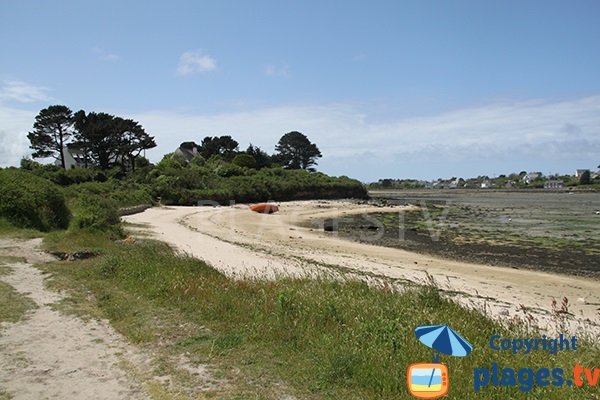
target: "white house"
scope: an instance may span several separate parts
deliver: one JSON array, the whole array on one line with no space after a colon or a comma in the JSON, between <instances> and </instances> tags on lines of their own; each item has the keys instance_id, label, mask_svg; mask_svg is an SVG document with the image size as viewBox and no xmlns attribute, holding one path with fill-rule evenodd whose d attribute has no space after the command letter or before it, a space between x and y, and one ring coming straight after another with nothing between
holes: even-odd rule
<instances>
[{"instance_id":1,"label":"white house","mask_svg":"<svg viewBox=\"0 0 600 400\"><path fill-rule=\"evenodd\" d=\"M539 172L531 172L533 173L528 173L521 178L521 181L526 184L529 184L535 180L541 177L541 173Z\"/></svg>"},{"instance_id":2,"label":"white house","mask_svg":"<svg viewBox=\"0 0 600 400\"><path fill-rule=\"evenodd\" d=\"M63 146L63 153L65 164L65 169L80 168L85 167L85 153L79 148L70 144L68 144ZM61 160L59 159L55 161L55 165L61 166Z\"/></svg>"}]
</instances>

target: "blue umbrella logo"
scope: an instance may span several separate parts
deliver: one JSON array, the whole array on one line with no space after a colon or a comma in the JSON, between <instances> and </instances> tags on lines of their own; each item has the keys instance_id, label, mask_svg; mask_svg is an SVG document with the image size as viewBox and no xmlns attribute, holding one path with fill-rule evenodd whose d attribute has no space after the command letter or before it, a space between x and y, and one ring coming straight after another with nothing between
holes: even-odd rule
<instances>
[{"instance_id":1,"label":"blue umbrella logo","mask_svg":"<svg viewBox=\"0 0 600 400\"><path fill-rule=\"evenodd\" d=\"M416 338L422 343L436 351L434 358L434 362L439 362L439 353L460 357L464 357L471 353L473 348L470 343L455 331L446 325L433 325L429 326L420 326L415 329Z\"/></svg>"},{"instance_id":2,"label":"blue umbrella logo","mask_svg":"<svg viewBox=\"0 0 600 400\"><path fill-rule=\"evenodd\" d=\"M429 326L420 326L415 329L415 334L418 340L435 351L433 359L433 363L438 363L440 353L458 357L464 357L471 353L473 349L472 345L465 339L455 331L446 325L433 325ZM434 368L429 379L428 387L431 387L435 372Z\"/></svg>"}]
</instances>

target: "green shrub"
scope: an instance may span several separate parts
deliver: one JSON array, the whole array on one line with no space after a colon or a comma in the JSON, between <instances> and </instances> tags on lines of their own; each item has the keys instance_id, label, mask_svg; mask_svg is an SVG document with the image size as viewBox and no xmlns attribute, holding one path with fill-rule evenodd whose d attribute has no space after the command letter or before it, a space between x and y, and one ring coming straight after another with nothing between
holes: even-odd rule
<instances>
[{"instance_id":1,"label":"green shrub","mask_svg":"<svg viewBox=\"0 0 600 400\"><path fill-rule=\"evenodd\" d=\"M215 157L211 157L204 167L178 168L163 168L157 177L158 170L153 171L148 175L156 176L152 184L152 194L156 197L160 197L163 204L194 205L200 200L212 200L224 204L229 204L230 199L236 202L251 202L271 200L279 201L312 199L319 198L367 198L367 192L364 186L358 181L344 176L340 177L331 177L321 173L313 173L301 170L290 170L279 168L265 168L258 170L242 167L232 163L226 163Z\"/></svg>"},{"instance_id":2,"label":"green shrub","mask_svg":"<svg viewBox=\"0 0 600 400\"><path fill-rule=\"evenodd\" d=\"M128 181L123 181L112 179L105 182L87 182L70 186L66 189L67 197L72 199L72 204L76 206L76 200L82 195L86 194L106 197L111 199L115 202L117 207L127 207L153 203L152 197L147 186Z\"/></svg>"},{"instance_id":3,"label":"green shrub","mask_svg":"<svg viewBox=\"0 0 600 400\"><path fill-rule=\"evenodd\" d=\"M232 163L240 167L251 168L255 168L256 166L256 161L252 155L251 155L243 153L236 155L232 161Z\"/></svg>"},{"instance_id":4,"label":"green shrub","mask_svg":"<svg viewBox=\"0 0 600 400\"><path fill-rule=\"evenodd\" d=\"M31 228L43 231L49 231L55 229L64 229L68 227L71 215L66 205L64 196L60 188L53 183L28 172L15 169L0 170L0 215L18 228Z\"/></svg>"},{"instance_id":5,"label":"green shrub","mask_svg":"<svg viewBox=\"0 0 600 400\"><path fill-rule=\"evenodd\" d=\"M89 229L103 231L118 230L119 218L117 203L109 197L94 195L85 193L79 196L75 210L74 227L80 229Z\"/></svg>"}]
</instances>

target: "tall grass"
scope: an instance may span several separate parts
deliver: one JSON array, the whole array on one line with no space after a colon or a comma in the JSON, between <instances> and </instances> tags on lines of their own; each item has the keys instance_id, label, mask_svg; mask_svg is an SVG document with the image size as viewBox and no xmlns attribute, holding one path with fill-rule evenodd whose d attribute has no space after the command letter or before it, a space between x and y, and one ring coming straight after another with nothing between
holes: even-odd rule
<instances>
[{"instance_id":1,"label":"tall grass","mask_svg":"<svg viewBox=\"0 0 600 400\"><path fill-rule=\"evenodd\" d=\"M474 352L466 358L441 357L449 365L451 384L449 398L460 399L476 398L473 388L474 367L490 367L493 361L502 367L521 368L562 367L567 375L575 362L590 367L600 366L600 349L581 340L579 350L552 355L539 351L524 356L491 350L487 342L494 333L509 337L532 336L517 326L507 329L477 311L465 309L441 296L434 287L422 287L399 292L390 289L374 288L357 281L335 281L327 279L232 280L202 262L189 257L176 255L165 245L153 242L139 242L133 245L112 245L103 257L83 262L74 268L72 264L56 264L54 272L66 275L93 292L106 316L126 335L136 342L154 341L149 323L136 317L140 307L174 310L186 320L206 327L179 340L177 347L202 359L233 364L252 375L271 374L288 383L300 398L322 398L389 399L410 398L406 388L406 367L413 362L430 362L434 353L415 339L414 328L419 325L448 324L473 344ZM597 398L597 389L552 387L538 387L526 394L517 388L484 388L476 396L484 399L515 398L574 399Z\"/></svg>"}]
</instances>

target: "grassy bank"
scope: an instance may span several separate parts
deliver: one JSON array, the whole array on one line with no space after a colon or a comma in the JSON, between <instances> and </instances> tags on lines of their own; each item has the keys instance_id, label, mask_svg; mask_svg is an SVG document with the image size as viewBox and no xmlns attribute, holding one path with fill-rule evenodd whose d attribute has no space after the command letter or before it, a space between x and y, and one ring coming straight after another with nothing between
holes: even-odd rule
<instances>
[{"instance_id":1,"label":"grassy bank","mask_svg":"<svg viewBox=\"0 0 600 400\"><path fill-rule=\"evenodd\" d=\"M187 354L193 362L212 364L223 383L203 393L208 398L235 398L278 399L289 395L309 399L387 399L410 398L407 392L405 370L410 363L431 361L432 352L416 340L413 331L416 326L442 323L449 324L473 344L474 352L466 358L441 357L449 366L451 378L450 399L474 398L474 368L490 366L493 361L502 367L521 368L564 368L566 379L576 361L586 367L600 366L600 349L580 338L579 351L550 354L540 351L525 355L491 350L487 341L494 333L507 337L535 337L535 332L526 333L523 326L516 323L506 329L477 311L467 310L442 297L435 287L426 286L399 293L388 288L375 288L356 281L333 281L326 279L282 279L275 281L249 280L231 280L197 259L175 255L165 244L149 241L118 244L97 238L94 243L102 249L100 257L74 262L56 262L43 267L52 274L53 286L70 289L72 295L63 305L67 310L107 317L115 327L132 341L144 345L161 347L164 354ZM527 385L518 383L516 388L485 387L476 396L483 399L511 398L580 399L597 398L598 389L562 387L535 387L527 395L517 387ZM76 248L72 242L65 246L60 235L54 235L51 246Z\"/></svg>"}]
</instances>

